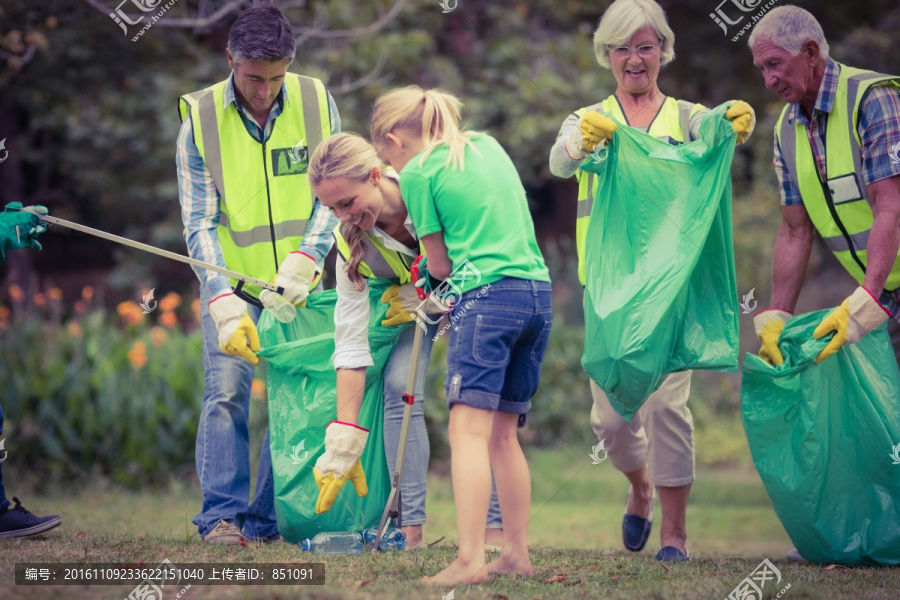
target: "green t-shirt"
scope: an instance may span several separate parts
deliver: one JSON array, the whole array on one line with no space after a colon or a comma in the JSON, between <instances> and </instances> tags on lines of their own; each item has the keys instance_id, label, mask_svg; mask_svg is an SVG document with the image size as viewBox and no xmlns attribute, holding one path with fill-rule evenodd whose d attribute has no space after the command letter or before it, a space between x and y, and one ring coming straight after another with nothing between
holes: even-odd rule
<instances>
[{"instance_id":1,"label":"green t-shirt","mask_svg":"<svg viewBox=\"0 0 900 600\"><path fill-rule=\"evenodd\" d=\"M481 134L470 139L478 152L467 146L465 152L464 170L455 170L447 164L448 146L438 146L420 166L421 155L412 158L402 170L400 178L400 189L419 238L441 231L455 272L450 281L463 293L506 277L550 282L549 273L537 243L525 192L512 161L497 141L489 135Z\"/></svg>"}]
</instances>

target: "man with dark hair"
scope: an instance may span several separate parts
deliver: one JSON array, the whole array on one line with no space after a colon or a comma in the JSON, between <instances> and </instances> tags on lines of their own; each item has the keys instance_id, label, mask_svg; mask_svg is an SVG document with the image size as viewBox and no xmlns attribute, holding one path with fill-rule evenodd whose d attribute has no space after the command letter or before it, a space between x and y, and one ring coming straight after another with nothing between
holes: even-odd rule
<instances>
[{"instance_id":1,"label":"man with dark hair","mask_svg":"<svg viewBox=\"0 0 900 600\"><path fill-rule=\"evenodd\" d=\"M182 124L177 143L176 160L185 237L190 257L275 283L285 289L284 296L295 305L304 303L333 241L331 233L338 221L313 195L306 175L309 156L324 137L340 131L340 120L334 101L320 80L287 73L296 51L291 25L274 3L263 3L243 12L231 27L226 54L232 73L227 79L205 89L181 97L179 104ZM203 354L206 384L196 443L196 465L204 499L202 511L193 519L204 542L242 545L244 537L265 542L281 541L275 518L272 465L267 431L260 454L255 499L248 505L250 477L248 420L250 391L259 348L256 326L260 313L259 288L243 285L208 270L194 267L200 283Z\"/></svg>"}]
</instances>

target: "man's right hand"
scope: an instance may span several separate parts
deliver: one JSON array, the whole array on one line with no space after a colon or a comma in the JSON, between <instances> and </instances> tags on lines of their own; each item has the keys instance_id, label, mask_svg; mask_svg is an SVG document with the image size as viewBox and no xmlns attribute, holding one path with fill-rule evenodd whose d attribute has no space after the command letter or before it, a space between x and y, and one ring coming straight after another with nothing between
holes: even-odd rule
<instances>
[{"instance_id":1,"label":"man's right hand","mask_svg":"<svg viewBox=\"0 0 900 600\"><path fill-rule=\"evenodd\" d=\"M790 312L777 309L768 309L757 313L754 317L754 324L757 335L762 345L758 355L772 365L776 366L784 363L783 356L778 346L778 342L785 325L794 316Z\"/></svg>"},{"instance_id":2,"label":"man's right hand","mask_svg":"<svg viewBox=\"0 0 900 600\"><path fill-rule=\"evenodd\" d=\"M233 293L227 293L217 297L209 303L210 314L214 321L219 335L219 345L223 351L233 356L238 356L243 358L253 365L258 365L259 359L254 353L260 351L260 342L258 333L255 325L247 312L247 304Z\"/></svg>"},{"instance_id":3,"label":"man's right hand","mask_svg":"<svg viewBox=\"0 0 900 600\"><path fill-rule=\"evenodd\" d=\"M315 278L316 268L316 262L306 254L295 250L286 257L279 268L274 281L275 285L284 288L284 298L296 306L302 305L306 300Z\"/></svg>"}]
</instances>

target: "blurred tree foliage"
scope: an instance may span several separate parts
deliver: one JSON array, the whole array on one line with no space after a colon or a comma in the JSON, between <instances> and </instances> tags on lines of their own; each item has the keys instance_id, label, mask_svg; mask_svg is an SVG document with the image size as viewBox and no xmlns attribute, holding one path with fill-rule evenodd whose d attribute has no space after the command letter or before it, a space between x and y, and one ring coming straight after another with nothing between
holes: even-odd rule
<instances>
[{"instance_id":1,"label":"blurred tree foliage","mask_svg":"<svg viewBox=\"0 0 900 600\"><path fill-rule=\"evenodd\" d=\"M201 28L168 27L159 22L134 43L116 24L96 7L117 8L112 0L6 0L0 10L0 130L11 156L0 167L2 200L46 203L54 214L184 253L173 158L177 130L176 97L228 76L223 50L231 21L250 3L231 0L178 0L164 18L173 19L221 9L223 18ZM292 70L323 78L337 99L345 129L364 131L374 97L395 86L411 83L446 88L465 100L464 117L469 127L490 131L507 147L529 190L543 243L557 243L572 233L574 187L552 180L546 158L562 120L574 109L607 96L614 88L613 76L595 64L591 34L608 2L484 0L459 0L454 11L444 14L437 0L412 0L373 34L351 30L377 22L395 4L386 0L363 2L309 0L283 3L301 41ZM770 128L779 107L752 66L745 37L733 43L710 18L716 0L663 0L676 36L677 59L661 71L660 86L665 93L713 106L732 98L744 98L756 107L761 118L757 136L736 158L736 183L751 179L772 187ZM897 70L900 47L896 34L900 13L895 0L874 0L863 4L798 2L819 16L837 58L862 67ZM189 270L143 254L57 228L36 258L40 274L78 273L94 265L110 272L107 286L128 289L153 277L193 284ZM778 208L773 199L753 215L749 219L767 217ZM735 190L738 203L744 189Z\"/></svg>"}]
</instances>

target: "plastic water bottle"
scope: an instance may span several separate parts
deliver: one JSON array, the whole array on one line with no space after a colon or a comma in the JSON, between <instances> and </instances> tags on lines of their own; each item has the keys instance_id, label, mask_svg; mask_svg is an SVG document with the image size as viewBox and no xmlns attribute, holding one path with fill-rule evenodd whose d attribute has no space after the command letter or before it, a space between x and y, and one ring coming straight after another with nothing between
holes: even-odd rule
<instances>
[{"instance_id":1,"label":"plastic water bottle","mask_svg":"<svg viewBox=\"0 0 900 600\"><path fill-rule=\"evenodd\" d=\"M277 320L283 323L289 323L293 321L296 316L296 308L281 295L268 289L263 289L260 295L260 301L266 310L270 311Z\"/></svg>"},{"instance_id":2,"label":"plastic water bottle","mask_svg":"<svg viewBox=\"0 0 900 600\"><path fill-rule=\"evenodd\" d=\"M399 550L405 549L407 541L405 533L401 529L389 528L385 533L380 542L379 548L384 551ZM378 534L377 528L370 528L362 531L362 537L366 544L374 549L374 543Z\"/></svg>"},{"instance_id":3,"label":"plastic water bottle","mask_svg":"<svg viewBox=\"0 0 900 600\"><path fill-rule=\"evenodd\" d=\"M318 534L311 539L305 539L300 544L300 550L312 552L317 555L329 556L342 555L357 555L361 553L363 548L363 543L361 534L357 532L323 532Z\"/></svg>"}]
</instances>

